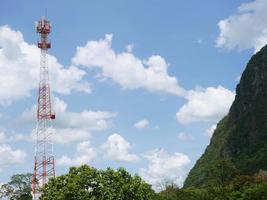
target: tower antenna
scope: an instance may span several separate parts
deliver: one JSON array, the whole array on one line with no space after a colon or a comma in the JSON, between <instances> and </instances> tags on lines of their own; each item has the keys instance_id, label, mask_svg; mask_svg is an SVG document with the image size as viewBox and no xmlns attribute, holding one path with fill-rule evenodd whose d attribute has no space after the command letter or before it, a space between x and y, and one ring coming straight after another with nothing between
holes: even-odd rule
<instances>
[{"instance_id":1,"label":"tower antenna","mask_svg":"<svg viewBox=\"0 0 267 200\"><path fill-rule=\"evenodd\" d=\"M34 200L38 200L41 195L41 190L46 183L48 183L49 179L55 177L55 163L53 153L53 148L51 126L51 121L55 119L55 115L51 109L50 89L49 78L49 74L47 62L47 50L52 47L48 37L51 31L51 26L50 21L46 20L43 16L36 24L36 31L40 36L39 40L37 44L41 51L40 62L40 75L38 95L37 121L36 136L35 152L34 163L34 170L32 182L32 194Z\"/></svg>"}]
</instances>

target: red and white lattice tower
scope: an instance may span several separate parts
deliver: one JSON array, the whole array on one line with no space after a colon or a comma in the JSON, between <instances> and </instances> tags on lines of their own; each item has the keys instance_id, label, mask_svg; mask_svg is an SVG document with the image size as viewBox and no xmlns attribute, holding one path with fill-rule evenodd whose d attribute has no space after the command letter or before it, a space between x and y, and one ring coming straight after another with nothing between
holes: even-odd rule
<instances>
[{"instance_id":1,"label":"red and white lattice tower","mask_svg":"<svg viewBox=\"0 0 267 200\"><path fill-rule=\"evenodd\" d=\"M47 52L50 47L51 49L51 44L48 38L48 36L51 31L51 26L49 20L48 22L43 16L42 19L36 23L36 32L41 36L38 42L38 46L41 50L40 65L40 77L38 99L37 121L36 140L35 152L34 163L34 170L32 184L32 191L33 199L38 199L41 195L41 190L43 186L47 183L50 178L55 177L55 165L53 153L52 135L51 128L51 122L55 117L51 110L50 88L49 81L49 75L47 61Z\"/></svg>"}]
</instances>

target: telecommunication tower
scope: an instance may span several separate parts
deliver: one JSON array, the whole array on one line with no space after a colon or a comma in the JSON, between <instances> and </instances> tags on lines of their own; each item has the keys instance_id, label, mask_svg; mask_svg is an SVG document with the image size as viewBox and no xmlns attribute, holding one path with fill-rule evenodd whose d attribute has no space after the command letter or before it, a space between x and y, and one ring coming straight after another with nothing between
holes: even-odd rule
<instances>
[{"instance_id":1,"label":"telecommunication tower","mask_svg":"<svg viewBox=\"0 0 267 200\"><path fill-rule=\"evenodd\" d=\"M41 190L43 186L47 183L49 179L55 177L55 163L53 153L53 148L51 128L51 121L55 119L55 114L52 112L51 107L50 89L49 80L49 74L47 62L47 52L50 47L51 49L51 44L48 38L48 36L51 31L51 23L42 16L41 20L36 23L36 31L40 36L38 43L38 47L41 51L40 62L40 77L39 84L37 118L36 139L35 150L34 165L34 169L32 183L32 194L34 200L38 200L41 195Z\"/></svg>"}]
</instances>

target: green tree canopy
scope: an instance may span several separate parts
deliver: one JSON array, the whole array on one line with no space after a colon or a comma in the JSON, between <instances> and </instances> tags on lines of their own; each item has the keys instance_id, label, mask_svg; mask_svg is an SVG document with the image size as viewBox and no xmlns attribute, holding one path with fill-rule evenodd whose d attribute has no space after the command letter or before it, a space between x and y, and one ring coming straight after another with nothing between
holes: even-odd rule
<instances>
[{"instance_id":1,"label":"green tree canopy","mask_svg":"<svg viewBox=\"0 0 267 200\"><path fill-rule=\"evenodd\" d=\"M68 174L60 176L50 180L43 190L43 193L41 197L41 200L85 200L150 200L154 199L154 192L151 188L151 186L146 183L137 175L131 176L125 169L121 168L115 170L108 168L105 170L98 170L86 165L79 167L72 167Z\"/></svg>"},{"instance_id":2,"label":"green tree canopy","mask_svg":"<svg viewBox=\"0 0 267 200\"><path fill-rule=\"evenodd\" d=\"M2 198L6 198L10 200L27 200L32 199L31 192L31 184L32 174L28 173L26 174L17 174L12 176L10 181L8 183L4 184L0 187L0 199Z\"/></svg>"}]
</instances>

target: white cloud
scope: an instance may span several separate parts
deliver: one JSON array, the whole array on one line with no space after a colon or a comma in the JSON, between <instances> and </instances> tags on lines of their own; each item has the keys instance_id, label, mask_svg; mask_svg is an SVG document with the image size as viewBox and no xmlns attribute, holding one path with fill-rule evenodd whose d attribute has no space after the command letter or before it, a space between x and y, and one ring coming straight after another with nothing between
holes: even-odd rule
<instances>
[{"instance_id":1,"label":"white cloud","mask_svg":"<svg viewBox=\"0 0 267 200\"><path fill-rule=\"evenodd\" d=\"M22 141L29 140L29 136L31 135L18 134L16 134L8 133L8 134L4 132L0 132L0 144L11 142Z\"/></svg>"},{"instance_id":2,"label":"white cloud","mask_svg":"<svg viewBox=\"0 0 267 200\"><path fill-rule=\"evenodd\" d=\"M115 82L121 85L125 89L131 89L144 88L149 91L154 92L162 92L178 96L184 96L184 89L180 87L176 78L168 74L168 65L165 60L161 56L157 55L153 55L146 60L142 60L136 57L131 51L132 49L128 47L126 52L117 53L113 50L111 46L112 42L112 34L107 34L103 40L95 41L90 41L83 47L78 47L75 57L73 59L73 63L76 65L82 65L91 68L95 67L101 69L101 77L107 78L111 78Z\"/></svg>"},{"instance_id":3,"label":"white cloud","mask_svg":"<svg viewBox=\"0 0 267 200\"><path fill-rule=\"evenodd\" d=\"M215 130L217 126L215 123L214 125L213 125L207 129L206 130L204 134L206 136L210 138L212 137Z\"/></svg>"},{"instance_id":4,"label":"white cloud","mask_svg":"<svg viewBox=\"0 0 267 200\"><path fill-rule=\"evenodd\" d=\"M77 146L76 152L76 156L74 158L70 158L67 156L63 156L57 160L57 164L59 165L68 166L79 166L83 164L87 164L91 162L96 156L96 152L94 148L91 147L90 141L86 141L79 143Z\"/></svg>"},{"instance_id":5,"label":"white cloud","mask_svg":"<svg viewBox=\"0 0 267 200\"><path fill-rule=\"evenodd\" d=\"M134 154L130 154L129 151L132 147L132 145L126 141L123 137L118 134L112 134L114 135L110 135L105 143L101 146L104 153L104 157L113 160L118 161L133 162L139 160L139 156L138 156Z\"/></svg>"},{"instance_id":6,"label":"white cloud","mask_svg":"<svg viewBox=\"0 0 267 200\"><path fill-rule=\"evenodd\" d=\"M216 45L220 48L244 50L245 49L249 49L253 48L256 52L267 43L267 17L266 13L267 5L267 0L256 0L248 3L244 3L238 7L238 9L236 13L229 17L220 21L219 21L218 25L220 29L220 34L216 41Z\"/></svg>"},{"instance_id":7,"label":"white cloud","mask_svg":"<svg viewBox=\"0 0 267 200\"><path fill-rule=\"evenodd\" d=\"M30 135L27 135L19 133L18 134L12 135L9 139L9 141L26 141L24 140L30 141L31 139L30 140Z\"/></svg>"},{"instance_id":8,"label":"white cloud","mask_svg":"<svg viewBox=\"0 0 267 200\"><path fill-rule=\"evenodd\" d=\"M55 111L57 115L57 119L56 121L57 125L61 127L80 128L96 131L105 130L110 127L111 123L111 119L115 117L116 113L107 112L103 111L98 111L84 110L80 112L73 112L67 111L67 104L63 101L57 98L55 100Z\"/></svg>"},{"instance_id":9,"label":"white cloud","mask_svg":"<svg viewBox=\"0 0 267 200\"><path fill-rule=\"evenodd\" d=\"M25 42L21 32L12 30L9 26L0 26L0 68L2 75L0 78L0 83L1 87L0 92L0 103L9 103L22 97L29 96L33 89L37 88L39 79L40 50L35 45L31 45ZM63 94L69 94L72 90L90 93L90 88L89 83L82 80L86 72L74 66L70 66L69 68L64 68L53 55L48 55L49 68L51 76L51 87L53 91Z\"/></svg>"},{"instance_id":10,"label":"white cloud","mask_svg":"<svg viewBox=\"0 0 267 200\"><path fill-rule=\"evenodd\" d=\"M75 128L71 129L67 128L63 129L56 128L58 129L53 129L52 132L53 136L51 137L54 139L52 139L54 143L59 143L64 144L73 142L78 141L82 141L87 140L91 138L91 134L89 131L82 129Z\"/></svg>"},{"instance_id":11,"label":"white cloud","mask_svg":"<svg viewBox=\"0 0 267 200\"><path fill-rule=\"evenodd\" d=\"M100 131L105 130L111 127L112 123L112 119L116 116L116 113L107 112L103 111L98 111L84 110L80 112L72 112L68 111L68 105L62 100L58 98L55 98L54 105L53 107L55 111L56 115L56 119L53 123L53 128L48 129L53 136L52 139L54 143L58 143L63 144L69 143L77 141L82 141L87 140L91 138L91 132L96 131ZM23 112L18 121L19 124L29 124L32 126L36 121L36 114L37 106L35 105L30 109L28 109ZM15 135L12 139L14 141L19 141L23 140L30 141L35 141L35 136L36 130L34 129L31 134L25 135L19 134Z\"/></svg>"},{"instance_id":12,"label":"white cloud","mask_svg":"<svg viewBox=\"0 0 267 200\"><path fill-rule=\"evenodd\" d=\"M177 120L181 123L187 123L199 121L216 121L226 115L234 99L235 94L229 90L220 86L216 87L218 88L210 87L204 89L200 89L189 91L186 97L188 101L176 114Z\"/></svg>"},{"instance_id":13,"label":"white cloud","mask_svg":"<svg viewBox=\"0 0 267 200\"><path fill-rule=\"evenodd\" d=\"M147 119L143 119L134 124L134 127L138 129L142 129L148 126L149 125L149 121Z\"/></svg>"},{"instance_id":14,"label":"white cloud","mask_svg":"<svg viewBox=\"0 0 267 200\"><path fill-rule=\"evenodd\" d=\"M53 128L51 127L47 129L47 134L48 132L50 136L49 138L53 143L64 144L65 144L78 141L82 141L87 140L91 138L91 133L88 131L83 129L75 128ZM25 141L32 142L36 140L36 129L33 129L31 133L29 134L14 134L16 135L10 137L8 141Z\"/></svg>"},{"instance_id":15,"label":"white cloud","mask_svg":"<svg viewBox=\"0 0 267 200\"><path fill-rule=\"evenodd\" d=\"M159 191L163 189L165 183L167 182L171 182L181 186L185 177L183 176L185 175L184 168L186 166L190 163L190 160L187 155L180 153L176 152L171 155L163 149L156 149L151 151L144 155L142 156L149 161L148 167L146 168L141 168L139 171L139 175L146 181L157 191Z\"/></svg>"},{"instance_id":16,"label":"white cloud","mask_svg":"<svg viewBox=\"0 0 267 200\"><path fill-rule=\"evenodd\" d=\"M6 139L6 134L4 132L0 132L0 143L4 143L5 142L7 138Z\"/></svg>"},{"instance_id":17,"label":"white cloud","mask_svg":"<svg viewBox=\"0 0 267 200\"><path fill-rule=\"evenodd\" d=\"M125 89L145 88L149 91L156 92L162 92L186 98L188 101L176 114L178 121L182 123L186 123L194 121L210 121L217 120L221 117L226 114L234 98L234 93L220 86L216 88L212 87L200 90L195 90L187 91L181 87L175 77L171 77L168 73L168 65L162 57L158 55L153 55L146 60L141 60L138 58L130 51L118 53L113 50L111 46L112 44L112 35L106 35L104 39L97 41L89 41L85 46L77 48L76 54L72 60L75 65L82 65L91 68L96 68L100 69L100 74L97 75L101 80L109 78L118 83ZM134 125L138 127L142 128L147 122L143 121Z\"/></svg>"},{"instance_id":18,"label":"white cloud","mask_svg":"<svg viewBox=\"0 0 267 200\"><path fill-rule=\"evenodd\" d=\"M13 150L9 145L3 144L1 145L0 146L0 170L1 170L6 167L10 165L16 164L23 163L26 157L27 156L25 152L21 150Z\"/></svg>"},{"instance_id":19,"label":"white cloud","mask_svg":"<svg viewBox=\"0 0 267 200\"><path fill-rule=\"evenodd\" d=\"M132 44L130 44L126 46L126 51L130 53L133 51L134 45Z\"/></svg>"},{"instance_id":20,"label":"white cloud","mask_svg":"<svg viewBox=\"0 0 267 200\"><path fill-rule=\"evenodd\" d=\"M183 141L190 141L195 140L195 137L189 133L181 132L178 134L178 138Z\"/></svg>"},{"instance_id":21,"label":"white cloud","mask_svg":"<svg viewBox=\"0 0 267 200\"><path fill-rule=\"evenodd\" d=\"M67 128L71 129L72 128L83 129L92 131L96 131L105 130L109 128L111 126L112 120L116 115L116 113L114 113L103 111L98 111L84 110L80 112L72 112L68 111L68 105L62 100L58 98L55 98L54 104L53 108L56 114L56 119L54 125L58 128ZM21 116L19 121L26 123L26 122L31 123L33 123L36 119L36 113L37 107L36 105L29 109L25 110Z\"/></svg>"}]
</instances>

